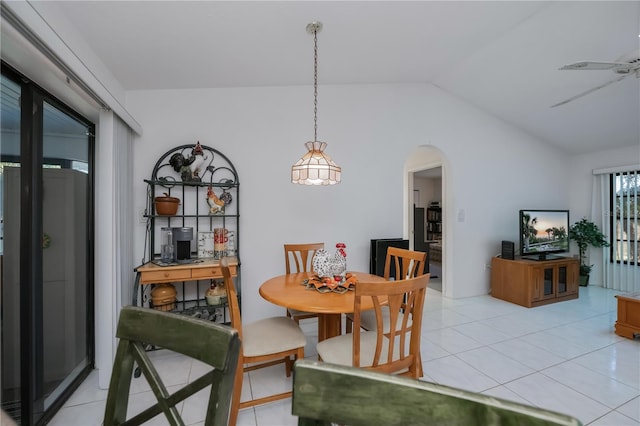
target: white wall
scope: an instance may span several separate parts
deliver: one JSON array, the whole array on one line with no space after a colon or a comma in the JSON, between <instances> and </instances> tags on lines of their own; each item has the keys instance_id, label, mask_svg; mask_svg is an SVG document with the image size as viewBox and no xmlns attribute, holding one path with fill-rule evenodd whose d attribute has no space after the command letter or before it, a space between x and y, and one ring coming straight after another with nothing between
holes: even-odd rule
<instances>
[{"instance_id":1,"label":"white wall","mask_svg":"<svg viewBox=\"0 0 640 426\"><path fill-rule=\"evenodd\" d=\"M257 289L266 278L283 273L282 243L323 240L330 248L337 242L346 242L350 270L368 270L369 239L403 235L403 169L408 156L417 146L430 144L439 148L451 164L450 194L453 230L449 236L455 256L453 267L457 272L451 296L462 297L488 293L489 284L484 265L498 249L500 240L517 238L517 209L530 207L551 208L567 207L565 182L567 174L563 155L525 134L428 85L360 85L356 86L321 86L317 136L328 143L327 151L343 169L343 183L332 187L303 187L290 184L290 167L304 152L303 144L313 136L313 106L310 100L311 87L277 87L127 92L127 107L146 130L135 146L134 192L138 210L144 209L146 190L142 179L149 177L155 161L166 151L178 145L199 142L220 149L235 164L240 178L242 279L244 316L249 320L282 310L260 299ZM143 257L144 225L138 224L135 249L136 256ZM464 209L464 222L455 218Z\"/></svg>"}]
</instances>

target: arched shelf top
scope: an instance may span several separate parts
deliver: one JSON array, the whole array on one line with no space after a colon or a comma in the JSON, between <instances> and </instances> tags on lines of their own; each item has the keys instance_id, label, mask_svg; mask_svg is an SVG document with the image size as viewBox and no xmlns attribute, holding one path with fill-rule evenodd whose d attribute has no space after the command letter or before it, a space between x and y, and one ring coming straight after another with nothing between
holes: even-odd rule
<instances>
[{"instance_id":1,"label":"arched shelf top","mask_svg":"<svg viewBox=\"0 0 640 426\"><path fill-rule=\"evenodd\" d=\"M179 185L188 186L208 186L224 188L239 187L238 175L232 162L221 152L198 142L193 145L186 144L178 146L164 153L155 164L150 180L145 180L145 182L163 186L168 188Z\"/></svg>"}]
</instances>

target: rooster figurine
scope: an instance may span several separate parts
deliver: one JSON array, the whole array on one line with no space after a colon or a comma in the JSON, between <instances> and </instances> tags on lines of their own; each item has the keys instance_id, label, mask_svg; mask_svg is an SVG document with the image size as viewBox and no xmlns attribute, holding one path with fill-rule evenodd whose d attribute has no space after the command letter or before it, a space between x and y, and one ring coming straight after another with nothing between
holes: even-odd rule
<instances>
[{"instance_id":1,"label":"rooster figurine","mask_svg":"<svg viewBox=\"0 0 640 426\"><path fill-rule=\"evenodd\" d=\"M180 151L172 155L169 161L169 163L174 170L179 173L183 182L200 182L201 178L200 173L207 158L204 154L204 151L198 140L198 143L191 149L191 154L187 159Z\"/></svg>"},{"instance_id":2,"label":"rooster figurine","mask_svg":"<svg viewBox=\"0 0 640 426\"><path fill-rule=\"evenodd\" d=\"M193 159L191 166L191 170L192 174L191 179L193 181L201 181L201 177L200 174L207 159L202 148L199 140L192 150L191 155Z\"/></svg>"},{"instance_id":3,"label":"rooster figurine","mask_svg":"<svg viewBox=\"0 0 640 426\"><path fill-rule=\"evenodd\" d=\"M225 202L220 199L216 196L211 186L209 185L207 193L207 203L209 206L209 214L224 214L224 210Z\"/></svg>"}]
</instances>

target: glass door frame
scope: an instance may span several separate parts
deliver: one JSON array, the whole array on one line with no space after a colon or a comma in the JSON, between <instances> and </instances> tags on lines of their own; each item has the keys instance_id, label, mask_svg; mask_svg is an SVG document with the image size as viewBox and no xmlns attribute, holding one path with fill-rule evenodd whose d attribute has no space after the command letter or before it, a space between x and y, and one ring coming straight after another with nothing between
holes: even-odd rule
<instances>
[{"instance_id":1,"label":"glass door frame","mask_svg":"<svg viewBox=\"0 0 640 426\"><path fill-rule=\"evenodd\" d=\"M21 423L25 425L45 424L61 407L94 367L95 361L94 254L94 195L95 175L94 171L95 125L71 109L3 61L1 67L2 75L21 86L20 103L20 161L21 165L20 212L21 217L20 238L20 383ZM88 208L87 217L87 291L86 304L87 308L86 333L88 364L50 406L45 409L45 398L43 386L43 257L42 253L43 213L43 115L45 102L65 113L88 127L88 159L89 165L87 199Z\"/></svg>"}]
</instances>

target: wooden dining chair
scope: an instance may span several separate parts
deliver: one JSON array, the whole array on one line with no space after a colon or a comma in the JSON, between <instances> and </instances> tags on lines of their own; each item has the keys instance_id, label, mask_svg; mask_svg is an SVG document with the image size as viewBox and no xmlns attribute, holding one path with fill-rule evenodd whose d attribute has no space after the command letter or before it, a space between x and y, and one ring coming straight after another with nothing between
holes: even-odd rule
<instances>
[{"instance_id":1,"label":"wooden dining chair","mask_svg":"<svg viewBox=\"0 0 640 426\"><path fill-rule=\"evenodd\" d=\"M394 279L395 280L420 276L423 275L426 268L427 258L427 253L395 247L388 247L386 257L383 277L388 280ZM376 325L375 317L372 312L363 312L361 319L361 327L367 330L373 330ZM345 329L347 333L351 333L353 325L353 315L349 313L346 317ZM383 310L385 317L388 317L387 313Z\"/></svg>"},{"instance_id":2,"label":"wooden dining chair","mask_svg":"<svg viewBox=\"0 0 640 426\"><path fill-rule=\"evenodd\" d=\"M321 359L326 362L364 368L391 374L405 375L418 379L422 374L420 351L423 309L426 290L429 280L429 273L417 277L385 283L360 281L355 285L354 304L354 325L352 333L329 338L317 344L317 352ZM367 331L361 328L362 300L370 297L374 306L373 310L376 320L376 330ZM383 309L386 305L389 317L384 324Z\"/></svg>"},{"instance_id":3,"label":"wooden dining chair","mask_svg":"<svg viewBox=\"0 0 640 426\"><path fill-rule=\"evenodd\" d=\"M265 318L248 324L243 324L241 319L239 302L235 285L232 277L228 258L222 258L220 262L226 290L231 326L238 331L241 341L241 347L233 390L230 418L230 424L234 426L240 409L270 402L290 397L293 393L290 391L245 401L241 401L241 395L244 373L258 369L284 363L286 376L290 377L294 360L304 359L304 348L306 344L306 338L298 324L291 319L285 316Z\"/></svg>"},{"instance_id":4,"label":"wooden dining chair","mask_svg":"<svg viewBox=\"0 0 640 426\"><path fill-rule=\"evenodd\" d=\"M231 327L176 314L140 307L126 306L121 310L116 335L119 340L107 397L103 424L107 426L120 425L126 421L126 425L140 425L161 413L165 415L170 425L184 424L176 405L190 396L210 385L210 394L204 419L206 426L226 426L229 418L229 410L240 350L239 333ZM144 348L151 345L186 355L209 365L212 369L203 375L172 394L168 393L167 389L153 363ZM127 420L127 412L132 378L135 365L139 367L159 402Z\"/></svg>"},{"instance_id":5,"label":"wooden dining chair","mask_svg":"<svg viewBox=\"0 0 640 426\"><path fill-rule=\"evenodd\" d=\"M356 426L382 425L389 426L422 425L436 425L459 426L477 425L580 426L581 422L574 417L482 394L404 377L399 377L351 367L303 360L294 364L292 414L298 417L298 426L327 426L336 424Z\"/></svg>"},{"instance_id":6,"label":"wooden dining chair","mask_svg":"<svg viewBox=\"0 0 640 426\"><path fill-rule=\"evenodd\" d=\"M312 265L312 261L315 254L318 250L324 249L324 243L307 243L303 244L284 244L285 264L285 274L304 272L309 272L313 270ZM296 310L291 308L287 308L286 315L298 323L303 319L316 318L318 314L314 313Z\"/></svg>"}]
</instances>

